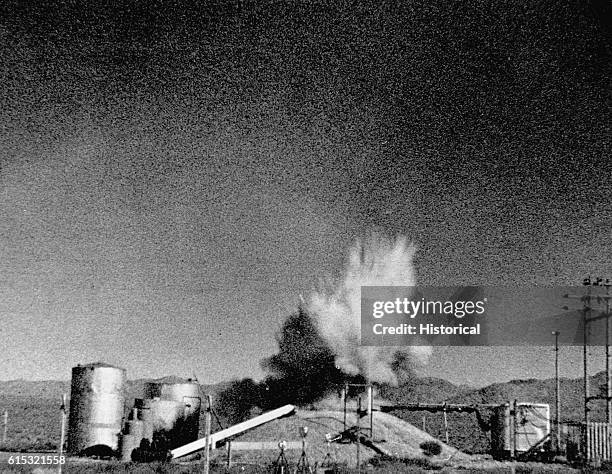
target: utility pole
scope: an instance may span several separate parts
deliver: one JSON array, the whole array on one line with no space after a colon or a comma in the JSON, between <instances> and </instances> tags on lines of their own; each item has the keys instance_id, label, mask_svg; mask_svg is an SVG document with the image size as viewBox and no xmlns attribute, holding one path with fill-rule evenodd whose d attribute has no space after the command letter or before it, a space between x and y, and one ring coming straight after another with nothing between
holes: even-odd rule
<instances>
[{"instance_id":1,"label":"utility pole","mask_svg":"<svg viewBox=\"0 0 612 474\"><path fill-rule=\"evenodd\" d=\"M555 426L556 424L555 449L558 454L560 450L560 442L561 438L560 431L560 390L559 367L559 350L558 339L561 331L553 331L552 333L555 337Z\"/></svg>"},{"instance_id":2,"label":"utility pole","mask_svg":"<svg viewBox=\"0 0 612 474\"><path fill-rule=\"evenodd\" d=\"M597 278L593 280L589 277L583 279L583 286L587 287L585 296L565 295L566 298L577 299L581 300L583 304L583 324L584 328L583 339L583 374L584 396L584 444L583 451L585 462L588 462L590 454L589 409L589 402L592 400L598 400L602 399L606 400L606 422L610 424L612 413L612 384L610 378L610 322L609 301L610 299L609 288L612 284L607 277L605 281L601 278ZM601 319L605 319L606 325L605 343L606 359L606 396L590 396L587 365L588 331L588 324ZM605 300L606 308L604 315L593 317L588 317L592 309L592 303L600 303L602 299ZM592 286L602 286L606 287L606 295L592 295Z\"/></svg>"},{"instance_id":3,"label":"utility pole","mask_svg":"<svg viewBox=\"0 0 612 474\"><path fill-rule=\"evenodd\" d=\"M512 434L511 449L511 459L514 460L516 459L517 451L517 433L518 421L517 423L518 415L518 411L517 413L518 407L517 400L515 399L512 404L511 411L512 417L511 415L512 421L511 430Z\"/></svg>"},{"instance_id":4,"label":"utility pole","mask_svg":"<svg viewBox=\"0 0 612 474\"><path fill-rule=\"evenodd\" d=\"M207 395L207 404L205 422L205 434L206 438L205 445L205 463L204 474L209 474L210 466L210 462L211 436L211 425L212 399L210 395Z\"/></svg>"},{"instance_id":5,"label":"utility pole","mask_svg":"<svg viewBox=\"0 0 612 474\"><path fill-rule=\"evenodd\" d=\"M447 417L447 413L446 408L444 408L443 413L444 422L445 432L445 436L446 444L449 444L448 422Z\"/></svg>"},{"instance_id":6,"label":"utility pole","mask_svg":"<svg viewBox=\"0 0 612 474\"><path fill-rule=\"evenodd\" d=\"M367 387L368 401L368 411L370 427L370 437L373 441L374 437L373 436L373 388L371 384L370 383Z\"/></svg>"},{"instance_id":7,"label":"utility pole","mask_svg":"<svg viewBox=\"0 0 612 474\"><path fill-rule=\"evenodd\" d=\"M61 474L62 472L62 464L63 448L65 440L65 435L66 413L66 393L62 397L62 403L60 409L61 416L60 425L60 434L59 453L59 457L60 461L58 464L58 473Z\"/></svg>"},{"instance_id":8,"label":"utility pole","mask_svg":"<svg viewBox=\"0 0 612 474\"><path fill-rule=\"evenodd\" d=\"M360 462L360 444L361 428L360 424L361 412L361 396L358 397L357 413L356 436L357 441L356 442L356 460L358 473L362 472L361 471Z\"/></svg>"},{"instance_id":9,"label":"utility pole","mask_svg":"<svg viewBox=\"0 0 612 474\"><path fill-rule=\"evenodd\" d=\"M585 441L584 445L585 453L585 459L587 461L590 447L589 432L589 384L587 367L588 357L588 330L587 326L588 320L587 313L588 315L588 308L586 305L583 310L583 321L584 325L583 342L583 375L584 397L584 413L585 435ZM590 295L590 287L586 292Z\"/></svg>"},{"instance_id":10,"label":"utility pole","mask_svg":"<svg viewBox=\"0 0 612 474\"><path fill-rule=\"evenodd\" d=\"M345 383L344 390L343 402L344 408L343 427L343 431L346 431L347 427L347 401L349 389L349 387L348 383Z\"/></svg>"},{"instance_id":11,"label":"utility pole","mask_svg":"<svg viewBox=\"0 0 612 474\"><path fill-rule=\"evenodd\" d=\"M606 324L606 342L605 346L606 354L606 399L607 397L606 406L606 422L609 426L612 422L612 382L610 374L610 335L611 331L610 316L610 286L612 286L610 279L606 279L605 283L603 284L606 289L606 297L605 301L606 307L606 316L605 320Z\"/></svg>"}]
</instances>

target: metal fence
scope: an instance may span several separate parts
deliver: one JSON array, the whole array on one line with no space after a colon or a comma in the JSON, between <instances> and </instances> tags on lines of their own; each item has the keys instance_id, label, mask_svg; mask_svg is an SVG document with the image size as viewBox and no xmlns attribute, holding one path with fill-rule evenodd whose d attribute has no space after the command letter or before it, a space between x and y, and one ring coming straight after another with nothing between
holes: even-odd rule
<instances>
[{"instance_id":1,"label":"metal fence","mask_svg":"<svg viewBox=\"0 0 612 474\"><path fill-rule=\"evenodd\" d=\"M588 429L586 434L587 438L588 453L587 454L588 461L612 461L612 425L605 423L593 422L588 424Z\"/></svg>"},{"instance_id":2,"label":"metal fence","mask_svg":"<svg viewBox=\"0 0 612 474\"><path fill-rule=\"evenodd\" d=\"M561 436L561 449L566 455L570 462L584 462L585 454L587 463L612 462L612 425L602 422L591 422L585 431L585 424L577 423L568 423L561 426L562 431Z\"/></svg>"}]
</instances>

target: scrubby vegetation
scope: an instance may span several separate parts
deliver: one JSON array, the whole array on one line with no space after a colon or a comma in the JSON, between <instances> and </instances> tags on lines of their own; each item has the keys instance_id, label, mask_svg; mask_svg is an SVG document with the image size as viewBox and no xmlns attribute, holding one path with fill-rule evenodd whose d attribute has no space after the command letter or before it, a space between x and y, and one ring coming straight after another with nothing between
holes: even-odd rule
<instances>
[{"instance_id":1,"label":"scrubby vegetation","mask_svg":"<svg viewBox=\"0 0 612 474\"><path fill-rule=\"evenodd\" d=\"M0 413L8 409L9 416L8 420L7 441L0 444L0 450L11 451L35 451L39 452L58 449L60 435L60 405L58 400L31 397L27 396L0 396Z\"/></svg>"}]
</instances>

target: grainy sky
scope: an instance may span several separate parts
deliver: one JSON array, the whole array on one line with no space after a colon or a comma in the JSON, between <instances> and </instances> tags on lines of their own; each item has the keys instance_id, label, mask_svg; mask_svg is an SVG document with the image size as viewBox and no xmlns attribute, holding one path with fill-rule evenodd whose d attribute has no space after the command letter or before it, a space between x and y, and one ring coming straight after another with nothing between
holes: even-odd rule
<instances>
[{"instance_id":1,"label":"grainy sky","mask_svg":"<svg viewBox=\"0 0 612 474\"><path fill-rule=\"evenodd\" d=\"M350 243L372 231L406 235L417 243L417 280L422 285L487 284L542 285L579 283L586 274L612 276L612 166L610 162L610 11L605 2L549 1L500 5L496 2L325 2L204 2L205 6L179 1L39 2L35 5L14 0L0 6L0 257L1 379L68 379L72 365L101 359L127 368L130 377L197 374L205 383L261 374L258 360L276 351L274 336L285 318L320 279L340 275ZM476 385L510 378L547 377L553 374L549 349L436 349L426 373ZM563 358L567 375L579 375L579 352L568 348Z\"/></svg>"}]
</instances>

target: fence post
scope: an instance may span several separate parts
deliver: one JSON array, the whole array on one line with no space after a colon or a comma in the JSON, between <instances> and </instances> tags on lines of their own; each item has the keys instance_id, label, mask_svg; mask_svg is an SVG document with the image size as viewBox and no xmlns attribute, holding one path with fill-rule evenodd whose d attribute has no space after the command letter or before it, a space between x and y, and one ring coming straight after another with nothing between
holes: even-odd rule
<instances>
[{"instance_id":1,"label":"fence post","mask_svg":"<svg viewBox=\"0 0 612 474\"><path fill-rule=\"evenodd\" d=\"M8 418L8 410L5 410L4 413L4 424L3 437L2 439L3 443L6 443L7 439Z\"/></svg>"},{"instance_id":2,"label":"fence post","mask_svg":"<svg viewBox=\"0 0 612 474\"><path fill-rule=\"evenodd\" d=\"M227 468L230 469L231 467L231 459L232 455L231 446L232 444L230 440L227 444Z\"/></svg>"}]
</instances>

